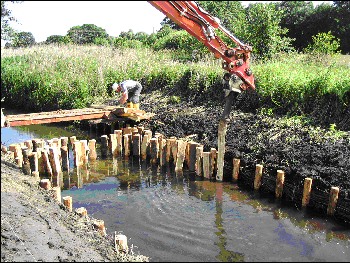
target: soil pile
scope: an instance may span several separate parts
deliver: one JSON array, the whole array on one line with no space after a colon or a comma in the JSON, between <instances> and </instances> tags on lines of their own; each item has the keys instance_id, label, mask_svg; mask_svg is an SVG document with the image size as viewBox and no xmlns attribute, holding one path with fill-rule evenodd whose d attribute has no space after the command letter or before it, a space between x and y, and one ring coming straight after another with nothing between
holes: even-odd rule
<instances>
[{"instance_id":1,"label":"soil pile","mask_svg":"<svg viewBox=\"0 0 350 263\"><path fill-rule=\"evenodd\" d=\"M13 161L7 155L2 152L1 161L1 262L35 262L39 261L46 262L76 261L85 262L136 262L149 261L147 257L139 255L133 255L131 250L129 254L117 253L114 249L114 237L108 236L102 236L93 226L94 217L81 217L77 214L73 212L69 212L65 207L54 200L48 191L39 187L39 181L33 177L24 175L21 169L17 168Z\"/></svg>"}]
</instances>

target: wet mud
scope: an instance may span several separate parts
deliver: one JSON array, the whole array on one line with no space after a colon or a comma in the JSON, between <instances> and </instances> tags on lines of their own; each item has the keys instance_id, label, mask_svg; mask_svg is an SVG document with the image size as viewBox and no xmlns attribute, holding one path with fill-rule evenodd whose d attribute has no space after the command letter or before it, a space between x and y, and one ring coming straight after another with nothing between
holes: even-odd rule
<instances>
[{"instance_id":1,"label":"wet mud","mask_svg":"<svg viewBox=\"0 0 350 263\"><path fill-rule=\"evenodd\" d=\"M262 104L261 100L254 94L243 94L231 112L226 137L226 144L224 160L224 181L232 180L233 158L240 158L239 186L253 190L254 173L256 164L263 164L262 184L259 191L261 195L274 195L276 183L276 170L285 170L285 180L282 198L282 202L300 209L304 179L308 177L313 179L310 202L307 208L320 214L326 215L330 190L333 185L340 189L336 208L332 218L342 225L350 226L350 158L349 109L342 104L334 101L332 97L318 99L308 106L304 105L299 111L307 113L312 121L304 124L297 118L287 118L283 109L275 115L260 111ZM149 261L145 256L121 255L114 251L113 237L103 237L92 227L91 218L80 218L77 214L68 212L63 206L55 202L47 192L39 188L38 183L33 177L23 176L22 171L15 167L13 160L8 160L2 152L1 179L1 261L84 261L88 262L109 261ZM203 144L205 151L217 147L217 137L219 120L223 109L223 102L214 103L207 97L191 97L181 96L181 103L170 103L169 98L156 91L146 91L142 96L140 109L157 114L152 119L133 124L144 126L167 137L174 136L191 140ZM337 129L328 129L335 122Z\"/></svg>"},{"instance_id":2,"label":"wet mud","mask_svg":"<svg viewBox=\"0 0 350 263\"><path fill-rule=\"evenodd\" d=\"M274 114L267 114L261 111L262 107L268 107L270 102L261 102L255 92L248 92L241 95L231 111L227 129L224 162L224 181L232 181L233 158L240 158L240 171L238 184L249 189L253 189L255 169L257 163L263 165L263 172L260 193L274 195L276 186L276 176L277 170L284 170L285 178L282 200L300 210L303 191L304 178L313 178L310 200L307 209L326 216L331 187L339 187L339 192L336 210L332 216L336 221L349 225L350 221L350 113L349 108L331 96L327 96L313 100L312 106L309 102L300 108L309 121L303 122L297 117L287 116L287 110L274 111ZM224 101L214 104L209 104L207 98L192 100L182 97L182 102L177 104L170 104L159 92L149 92L142 100L141 109L156 113L153 118L141 123L146 127L163 134L167 137L188 138L204 145L204 151L209 151L212 147L217 149L218 125L224 106ZM294 112L294 116L298 116L298 112Z\"/></svg>"}]
</instances>

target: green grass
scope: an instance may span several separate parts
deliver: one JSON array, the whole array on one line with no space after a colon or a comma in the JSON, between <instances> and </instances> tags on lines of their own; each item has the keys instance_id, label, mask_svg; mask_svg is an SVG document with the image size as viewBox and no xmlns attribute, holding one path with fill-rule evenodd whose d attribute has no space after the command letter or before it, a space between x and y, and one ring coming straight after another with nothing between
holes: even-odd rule
<instances>
[{"instance_id":1,"label":"green grass","mask_svg":"<svg viewBox=\"0 0 350 263\"><path fill-rule=\"evenodd\" d=\"M7 102L20 105L29 110L46 110L80 108L111 97L109 89L112 83L121 81L125 79L135 79L141 81L145 93L152 90L173 91L167 94L189 96L193 94L205 94L214 101L220 101L221 80L225 71L221 69L221 61L210 57L197 62L181 62L173 59L175 52L168 50L157 51L147 48L122 48L118 49L104 46L52 45L44 45L29 48L9 49L1 49L1 91ZM350 91L350 84L349 55L316 59L307 55L299 54L282 55L276 59L263 63L253 62L251 66L256 80L257 91L262 98L269 98L275 103L275 107L284 107L284 105L302 104L307 96L321 96L325 94L333 93L343 100L344 104L348 104L346 93Z\"/></svg>"}]
</instances>

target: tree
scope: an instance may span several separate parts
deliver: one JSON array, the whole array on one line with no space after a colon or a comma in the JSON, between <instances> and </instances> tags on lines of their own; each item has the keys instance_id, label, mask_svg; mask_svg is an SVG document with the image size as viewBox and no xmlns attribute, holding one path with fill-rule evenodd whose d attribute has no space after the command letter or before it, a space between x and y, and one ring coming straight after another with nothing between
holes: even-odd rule
<instances>
[{"instance_id":1,"label":"tree","mask_svg":"<svg viewBox=\"0 0 350 263\"><path fill-rule=\"evenodd\" d=\"M54 43L61 44L67 44L71 42L71 39L67 36L56 35L52 35L50 36L46 39L45 44L50 44Z\"/></svg>"},{"instance_id":2,"label":"tree","mask_svg":"<svg viewBox=\"0 0 350 263\"><path fill-rule=\"evenodd\" d=\"M297 39L293 44L296 49L301 50L305 49L310 42L312 42L312 37L319 33L331 31L334 36L340 39L340 48L344 54L350 52L350 1L333 1L333 5L326 3L322 3L315 8L310 1L283 1L279 4L277 4L279 10L285 11L284 12L281 22L281 27L285 27L289 30L286 36Z\"/></svg>"},{"instance_id":3,"label":"tree","mask_svg":"<svg viewBox=\"0 0 350 263\"><path fill-rule=\"evenodd\" d=\"M206 11L213 16L218 18L223 26L229 31L242 41L244 41L244 29L245 31L244 25L246 22L246 18L244 10L245 10L240 1L198 1L199 5Z\"/></svg>"},{"instance_id":4,"label":"tree","mask_svg":"<svg viewBox=\"0 0 350 263\"><path fill-rule=\"evenodd\" d=\"M147 39L149 36L147 33L143 32L138 32L134 35L134 39L138 40L144 43L146 43Z\"/></svg>"},{"instance_id":5,"label":"tree","mask_svg":"<svg viewBox=\"0 0 350 263\"><path fill-rule=\"evenodd\" d=\"M30 32L18 32L20 33L15 33L15 34L12 45L14 47L27 47L31 46L35 44L35 39L32 33Z\"/></svg>"},{"instance_id":6,"label":"tree","mask_svg":"<svg viewBox=\"0 0 350 263\"><path fill-rule=\"evenodd\" d=\"M102 28L92 24L84 24L81 26L75 26L68 30L67 36L71 39L73 43L80 44L89 44L94 43L96 37L97 38L108 38L109 36L106 31L106 30Z\"/></svg>"},{"instance_id":7,"label":"tree","mask_svg":"<svg viewBox=\"0 0 350 263\"><path fill-rule=\"evenodd\" d=\"M333 1L334 6L335 10L335 20L337 23L337 27L336 29L332 29L332 32L336 32L337 34L333 33L339 38L340 38L340 48L344 54L346 53L350 53L350 2L348 1Z\"/></svg>"},{"instance_id":8,"label":"tree","mask_svg":"<svg viewBox=\"0 0 350 263\"><path fill-rule=\"evenodd\" d=\"M165 17L160 24L161 24L162 27L167 26L169 26L171 29L176 30L182 30L182 28L174 22L174 21L167 17Z\"/></svg>"},{"instance_id":9,"label":"tree","mask_svg":"<svg viewBox=\"0 0 350 263\"><path fill-rule=\"evenodd\" d=\"M134 39L134 33L132 29L129 29L127 32L123 31L119 34L119 37L124 38L130 40Z\"/></svg>"},{"instance_id":10,"label":"tree","mask_svg":"<svg viewBox=\"0 0 350 263\"><path fill-rule=\"evenodd\" d=\"M198 1L199 6L211 15L218 18L223 26L227 29L237 37L239 38L243 36L242 32L243 30L242 26L244 23L245 18L244 9L243 5L238 1ZM170 19L166 16L161 23L162 26L161 30L166 26L174 30L181 30L183 29Z\"/></svg>"},{"instance_id":11,"label":"tree","mask_svg":"<svg viewBox=\"0 0 350 263\"><path fill-rule=\"evenodd\" d=\"M259 3L254 4L250 4L246 10L247 19L247 23L246 28L244 32L249 43L253 48L253 53L257 55L259 59L271 58L274 54L278 54L280 52L286 52L294 50L291 45L292 39L285 36L289 29L281 28L280 23L282 16L283 12L277 9L274 3L265 4Z\"/></svg>"},{"instance_id":12,"label":"tree","mask_svg":"<svg viewBox=\"0 0 350 263\"><path fill-rule=\"evenodd\" d=\"M310 37L305 26L304 21L314 12L314 8L312 2L308 1L282 1L277 5L277 9L283 12L280 24L282 28L288 28L287 36L295 39L293 45L297 50L305 46L305 36L306 34Z\"/></svg>"},{"instance_id":13,"label":"tree","mask_svg":"<svg viewBox=\"0 0 350 263\"><path fill-rule=\"evenodd\" d=\"M340 52L339 50L340 44L340 40L333 36L330 31L326 33L319 33L315 36L312 37L313 41L311 44L309 44L305 50L306 52L311 53L326 55L332 55Z\"/></svg>"},{"instance_id":14,"label":"tree","mask_svg":"<svg viewBox=\"0 0 350 263\"><path fill-rule=\"evenodd\" d=\"M11 40L13 37L15 32L11 26L10 28L9 21L16 21L16 20L11 14L11 10L10 10L6 7L6 3L10 2L15 3L20 3L23 1L1 1L1 39L4 40Z\"/></svg>"}]
</instances>

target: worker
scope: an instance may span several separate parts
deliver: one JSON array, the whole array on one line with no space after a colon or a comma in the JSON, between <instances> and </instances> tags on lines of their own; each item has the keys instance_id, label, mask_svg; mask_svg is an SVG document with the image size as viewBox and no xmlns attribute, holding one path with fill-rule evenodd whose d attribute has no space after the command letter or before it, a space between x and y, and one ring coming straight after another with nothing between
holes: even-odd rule
<instances>
[{"instance_id":1,"label":"worker","mask_svg":"<svg viewBox=\"0 0 350 263\"><path fill-rule=\"evenodd\" d=\"M122 95L118 102L121 104L125 104L123 103L127 102L127 108L130 108L139 109L139 100L140 94L142 90L142 86L139 81L131 80L125 80L119 84L115 83L112 85L112 89L116 92L122 92Z\"/></svg>"}]
</instances>

